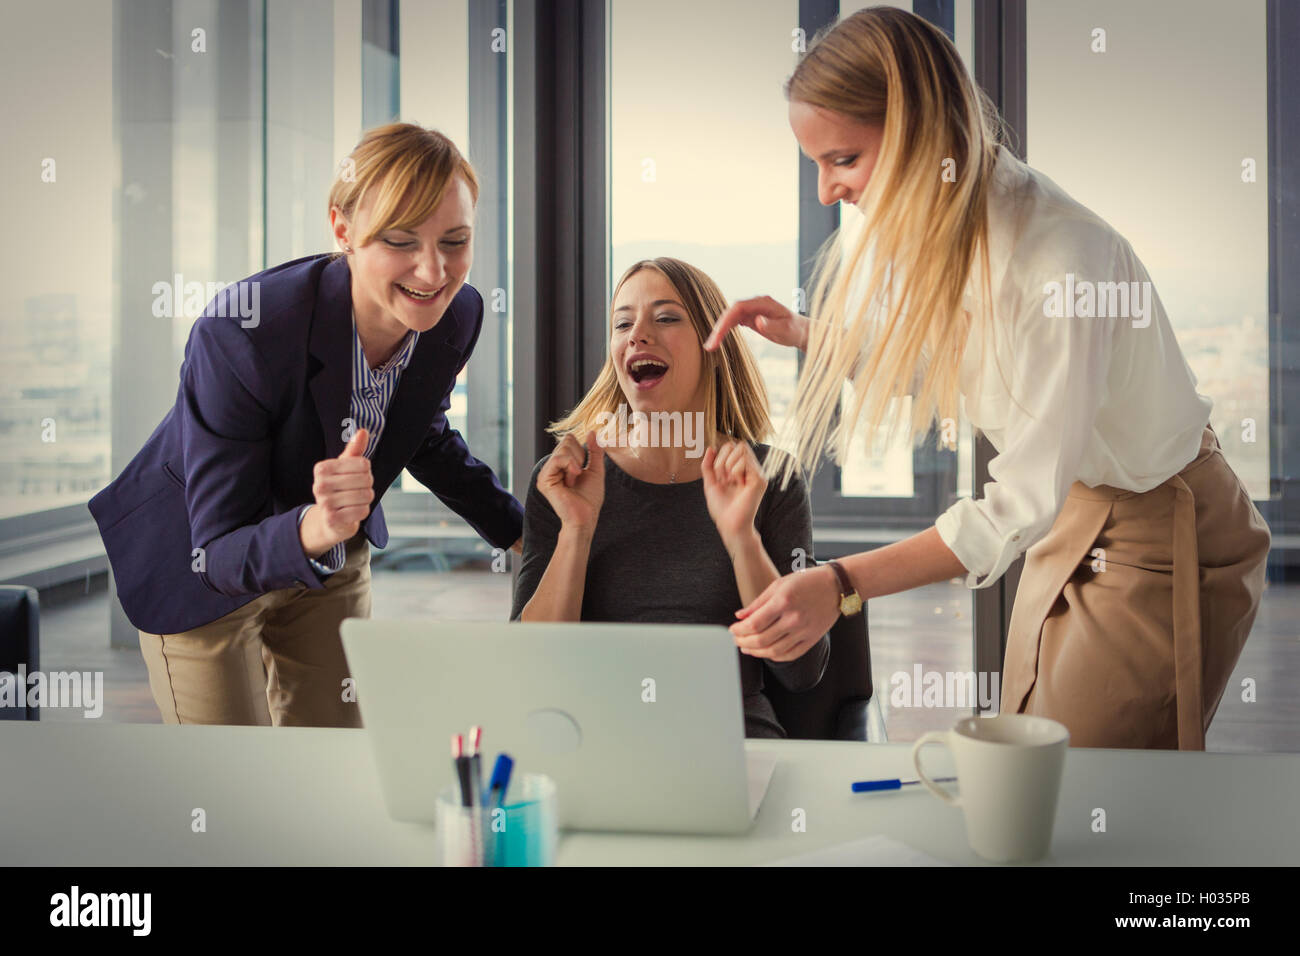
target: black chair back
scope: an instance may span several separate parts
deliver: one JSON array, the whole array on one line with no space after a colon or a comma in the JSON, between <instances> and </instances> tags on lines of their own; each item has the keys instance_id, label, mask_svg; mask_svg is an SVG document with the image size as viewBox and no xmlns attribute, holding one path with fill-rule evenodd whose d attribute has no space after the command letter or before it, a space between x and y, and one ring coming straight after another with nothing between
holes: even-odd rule
<instances>
[{"instance_id":1,"label":"black chair back","mask_svg":"<svg viewBox=\"0 0 1300 956\"><path fill-rule=\"evenodd\" d=\"M22 586L0 586L0 671L13 675L13 680L18 680L20 664L28 675L39 668L39 605L38 592L33 588ZM14 707L0 706L0 720L38 720L38 708L25 706ZM14 688L15 699L25 701L29 685L24 682Z\"/></svg>"},{"instance_id":2,"label":"black chair back","mask_svg":"<svg viewBox=\"0 0 1300 956\"><path fill-rule=\"evenodd\" d=\"M873 695L867 612L865 604L861 613L850 616L840 616L829 632L831 648L826 671L820 683L809 691L791 692L774 679L765 679L764 691L788 737L795 739L834 739L867 740L867 705Z\"/></svg>"}]
</instances>

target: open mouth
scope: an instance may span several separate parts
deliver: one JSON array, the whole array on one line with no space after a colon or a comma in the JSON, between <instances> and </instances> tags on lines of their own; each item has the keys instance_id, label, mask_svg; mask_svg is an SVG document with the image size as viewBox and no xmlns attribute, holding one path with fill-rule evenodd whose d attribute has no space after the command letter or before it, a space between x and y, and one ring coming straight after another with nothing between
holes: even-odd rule
<instances>
[{"instance_id":1,"label":"open mouth","mask_svg":"<svg viewBox=\"0 0 1300 956\"><path fill-rule=\"evenodd\" d=\"M629 374L635 384L640 388L649 388L661 381L668 371L668 365L655 359L634 359L628 366Z\"/></svg>"},{"instance_id":2,"label":"open mouth","mask_svg":"<svg viewBox=\"0 0 1300 956\"><path fill-rule=\"evenodd\" d=\"M405 286L399 283L393 284L408 298L416 302L429 302L438 297L445 286L435 290L428 291L424 291Z\"/></svg>"}]
</instances>

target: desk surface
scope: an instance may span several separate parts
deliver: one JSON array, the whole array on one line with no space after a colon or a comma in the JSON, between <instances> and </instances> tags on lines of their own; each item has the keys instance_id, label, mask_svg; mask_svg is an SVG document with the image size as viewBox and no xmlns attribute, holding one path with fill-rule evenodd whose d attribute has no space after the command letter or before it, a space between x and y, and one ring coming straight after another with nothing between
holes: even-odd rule
<instances>
[{"instance_id":1,"label":"desk surface","mask_svg":"<svg viewBox=\"0 0 1300 956\"><path fill-rule=\"evenodd\" d=\"M0 865L424 865L433 859L433 827L392 821L386 815L364 730L2 722L0 726ZM1070 749L1048 865L1294 865L1300 862L1300 828L1295 821L1300 792L1300 756ZM748 749L774 754L779 762L753 831L742 838L563 833L558 856L561 865L745 865L777 860L875 834L887 835L944 861L981 864L966 843L962 815L919 789L859 796L849 791L850 780L911 775L909 744L748 740ZM927 770L938 775L951 766L942 748L926 748ZM193 809L206 811L206 833L191 832ZM1093 833L1094 807L1106 811L1106 833ZM794 832L794 810L803 809L807 830Z\"/></svg>"}]
</instances>

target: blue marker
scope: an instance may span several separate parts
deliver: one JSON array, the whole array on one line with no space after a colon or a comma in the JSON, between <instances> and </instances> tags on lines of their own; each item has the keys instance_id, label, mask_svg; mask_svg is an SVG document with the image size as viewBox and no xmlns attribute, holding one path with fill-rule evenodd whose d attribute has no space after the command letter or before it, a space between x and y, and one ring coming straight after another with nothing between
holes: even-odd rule
<instances>
[{"instance_id":1,"label":"blue marker","mask_svg":"<svg viewBox=\"0 0 1300 956\"><path fill-rule=\"evenodd\" d=\"M513 760L507 755L503 753L498 755L492 773L488 790L487 805L493 807L500 807L504 805L508 786L513 766Z\"/></svg>"},{"instance_id":2,"label":"blue marker","mask_svg":"<svg viewBox=\"0 0 1300 956\"><path fill-rule=\"evenodd\" d=\"M904 781L897 778L877 780L852 782L851 788L853 792L869 792L901 789L902 787L920 783L920 779L913 779ZM957 777L932 778L933 783L957 781Z\"/></svg>"}]
</instances>

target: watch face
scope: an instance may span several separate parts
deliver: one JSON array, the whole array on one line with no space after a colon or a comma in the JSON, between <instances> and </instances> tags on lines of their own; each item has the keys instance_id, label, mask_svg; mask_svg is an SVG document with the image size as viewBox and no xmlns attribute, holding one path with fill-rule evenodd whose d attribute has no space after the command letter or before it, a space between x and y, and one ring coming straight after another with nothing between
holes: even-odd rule
<instances>
[{"instance_id":1,"label":"watch face","mask_svg":"<svg viewBox=\"0 0 1300 956\"><path fill-rule=\"evenodd\" d=\"M846 596L841 596L840 609L842 614L847 615L852 615L858 613L862 608L862 602L860 597L857 593L853 593Z\"/></svg>"}]
</instances>

